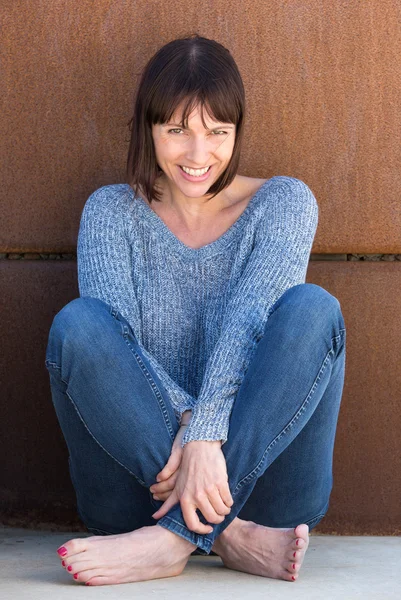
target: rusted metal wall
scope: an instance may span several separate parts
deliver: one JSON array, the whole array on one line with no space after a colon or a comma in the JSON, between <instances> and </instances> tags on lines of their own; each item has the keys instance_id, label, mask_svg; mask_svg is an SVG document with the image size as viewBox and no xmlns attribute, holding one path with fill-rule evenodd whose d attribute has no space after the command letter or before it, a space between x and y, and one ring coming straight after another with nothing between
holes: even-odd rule
<instances>
[{"instance_id":1,"label":"rusted metal wall","mask_svg":"<svg viewBox=\"0 0 401 600\"><path fill-rule=\"evenodd\" d=\"M401 220L399 175L401 127L400 92L401 3L397 0L335 0L205 1L201 3L165 0L80 0L4 0L0 7L2 34L0 148L0 253L25 252L75 252L81 210L88 195L100 185L124 181L129 122L137 77L146 61L164 42L195 32L221 42L231 50L243 76L248 102L246 134L240 173L251 176L291 175L302 179L313 189L321 209L313 253L401 253ZM308 279L326 288L340 299L347 324L347 372L335 454L335 484L330 512L319 528L343 533L394 533L400 525L401 470L399 437L401 388L400 321L400 263L315 262L310 265ZM67 470L65 445L53 412L44 360L47 336L54 314L78 293L75 261L36 261L0 260L2 361L0 365L1 403L0 433L2 464L0 499L4 518L13 516L28 524L32 512L59 525L69 523L74 500Z\"/></svg>"},{"instance_id":2,"label":"rusted metal wall","mask_svg":"<svg viewBox=\"0 0 401 600\"><path fill-rule=\"evenodd\" d=\"M401 162L400 58L401 28L401 3L397 0L317 0L223 1L153 0L122 1L9 0L1 4L3 33L2 98L0 129L0 172L3 226L0 239L0 251L34 250L69 251L75 247L79 214L87 195L100 184L123 180L128 136L127 123L131 115L133 92L138 72L160 45L178 36L195 32L218 40L231 50L244 78L248 102L248 123L241 172L252 176L291 175L306 180L320 201L321 219L314 252L401 252L401 223L399 169Z\"/></svg>"}]
</instances>

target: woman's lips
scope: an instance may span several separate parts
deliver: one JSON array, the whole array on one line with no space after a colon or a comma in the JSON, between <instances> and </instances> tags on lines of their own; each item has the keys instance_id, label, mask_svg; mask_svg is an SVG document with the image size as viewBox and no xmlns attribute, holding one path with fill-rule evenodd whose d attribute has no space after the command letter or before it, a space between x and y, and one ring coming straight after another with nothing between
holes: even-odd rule
<instances>
[{"instance_id":1,"label":"woman's lips","mask_svg":"<svg viewBox=\"0 0 401 600\"><path fill-rule=\"evenodd\" d=\"M210 174L212 170L212 165L205 174L200 176L194 176L190 175L187 173L179 166L180 173L181 173L184 178L188 181L195 182L202 182L208 179Z\"/></svg>"}]
</instances>

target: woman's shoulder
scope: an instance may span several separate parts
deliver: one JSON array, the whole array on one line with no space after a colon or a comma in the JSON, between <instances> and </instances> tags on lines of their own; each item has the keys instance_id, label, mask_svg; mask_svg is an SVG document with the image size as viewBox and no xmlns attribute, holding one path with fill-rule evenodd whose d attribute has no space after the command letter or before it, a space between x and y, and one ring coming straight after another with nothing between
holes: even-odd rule
<instances>
[{"instance_id":1,"label":"woman's shoulder","mask_svg":"<svg viewBox=\"0 0 401 600\"><path fill-rule=\"evenodd\" d=\"M134 197L134 193L131 187L127 184L110 184L98 188L93 192L89 196L85 203L84 210L86 213L94 211L98 213L101 211L106 211L108 212L126 208L132 207L132 200Z\"/></svg>"},{"instance_id":2,"label":"woman's shoulder","mask_svg":"<svg viewBox=\"0 0 401 600\"><path fill-rule=\"evenodd\" d=\"M311 190L305 182L295 177L279 175L268 178L257 178L237 175L235 188L240 198L244 199L255 194L260 188L265 187L270 192L274 189L280 189L297 194L312 194Z\"/></svg>"},{"instance_id":3,"label":"woman's shoulder","mask_svg":"<svg viewBox=\"0 0 401 600\"><path fill-rule=\"evenodd\" d=\"M118 184L109 184L98 188L93 192L90 195L87 202L107 202L107 200L111 199L115 200L116 198L125 197L133 197L134 195L132 188L127 184L122 183Z\"/></svg>"}]
</instances>

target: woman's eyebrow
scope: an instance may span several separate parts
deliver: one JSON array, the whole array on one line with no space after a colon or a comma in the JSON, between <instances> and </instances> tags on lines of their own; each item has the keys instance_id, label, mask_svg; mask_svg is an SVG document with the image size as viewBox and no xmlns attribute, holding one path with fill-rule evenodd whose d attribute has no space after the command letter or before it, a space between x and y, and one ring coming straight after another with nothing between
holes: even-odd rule
<instances>
[{"instance_id":1,"label":"woman's eyebrow","mask_svg":"<svg viewBox=\"0 0 401 600\"><path fill-rule=\"evenodd\" d=\"M210 130L211 131L213 130L220 129L223 127L227 129L229 128L233 129L235 127L233 124L229 123L225 124L223 123L211 129ZM178 123L170 122L167 123L163 125L166 126L176 126L185 129L182 124ZM209 130L208 128L205 129L207 129Z\"/></svg>"}]
</instances>

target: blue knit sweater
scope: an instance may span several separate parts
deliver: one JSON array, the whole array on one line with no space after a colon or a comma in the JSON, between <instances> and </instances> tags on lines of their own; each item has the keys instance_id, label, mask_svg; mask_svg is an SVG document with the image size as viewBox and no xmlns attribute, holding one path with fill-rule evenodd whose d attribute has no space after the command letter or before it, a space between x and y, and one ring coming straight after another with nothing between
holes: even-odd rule
<instances>
[{"instance_id":1,"label":"blue knit sweater","mask_svg":"<svg viewBox=\"0 0 401 600\"><path fill-rule=\"evenodd\" d=\"M318 221L318 205L310 189L301 180L279 176L266 181L252 198L236 222L217 240L198 249L190 248L176 237L145 200L135 194L128 184L118 184L101 187L89 197L82 212L78 241L78 279L80 296L99 298L117 309L129 322L142 351L167 392L178 422L183 412L189 409L194 411L181 445L194 440L227 440L231 410L257 344L261 338L272 306L287 289L304 282Z\"/></svg>"}]
</instances>

